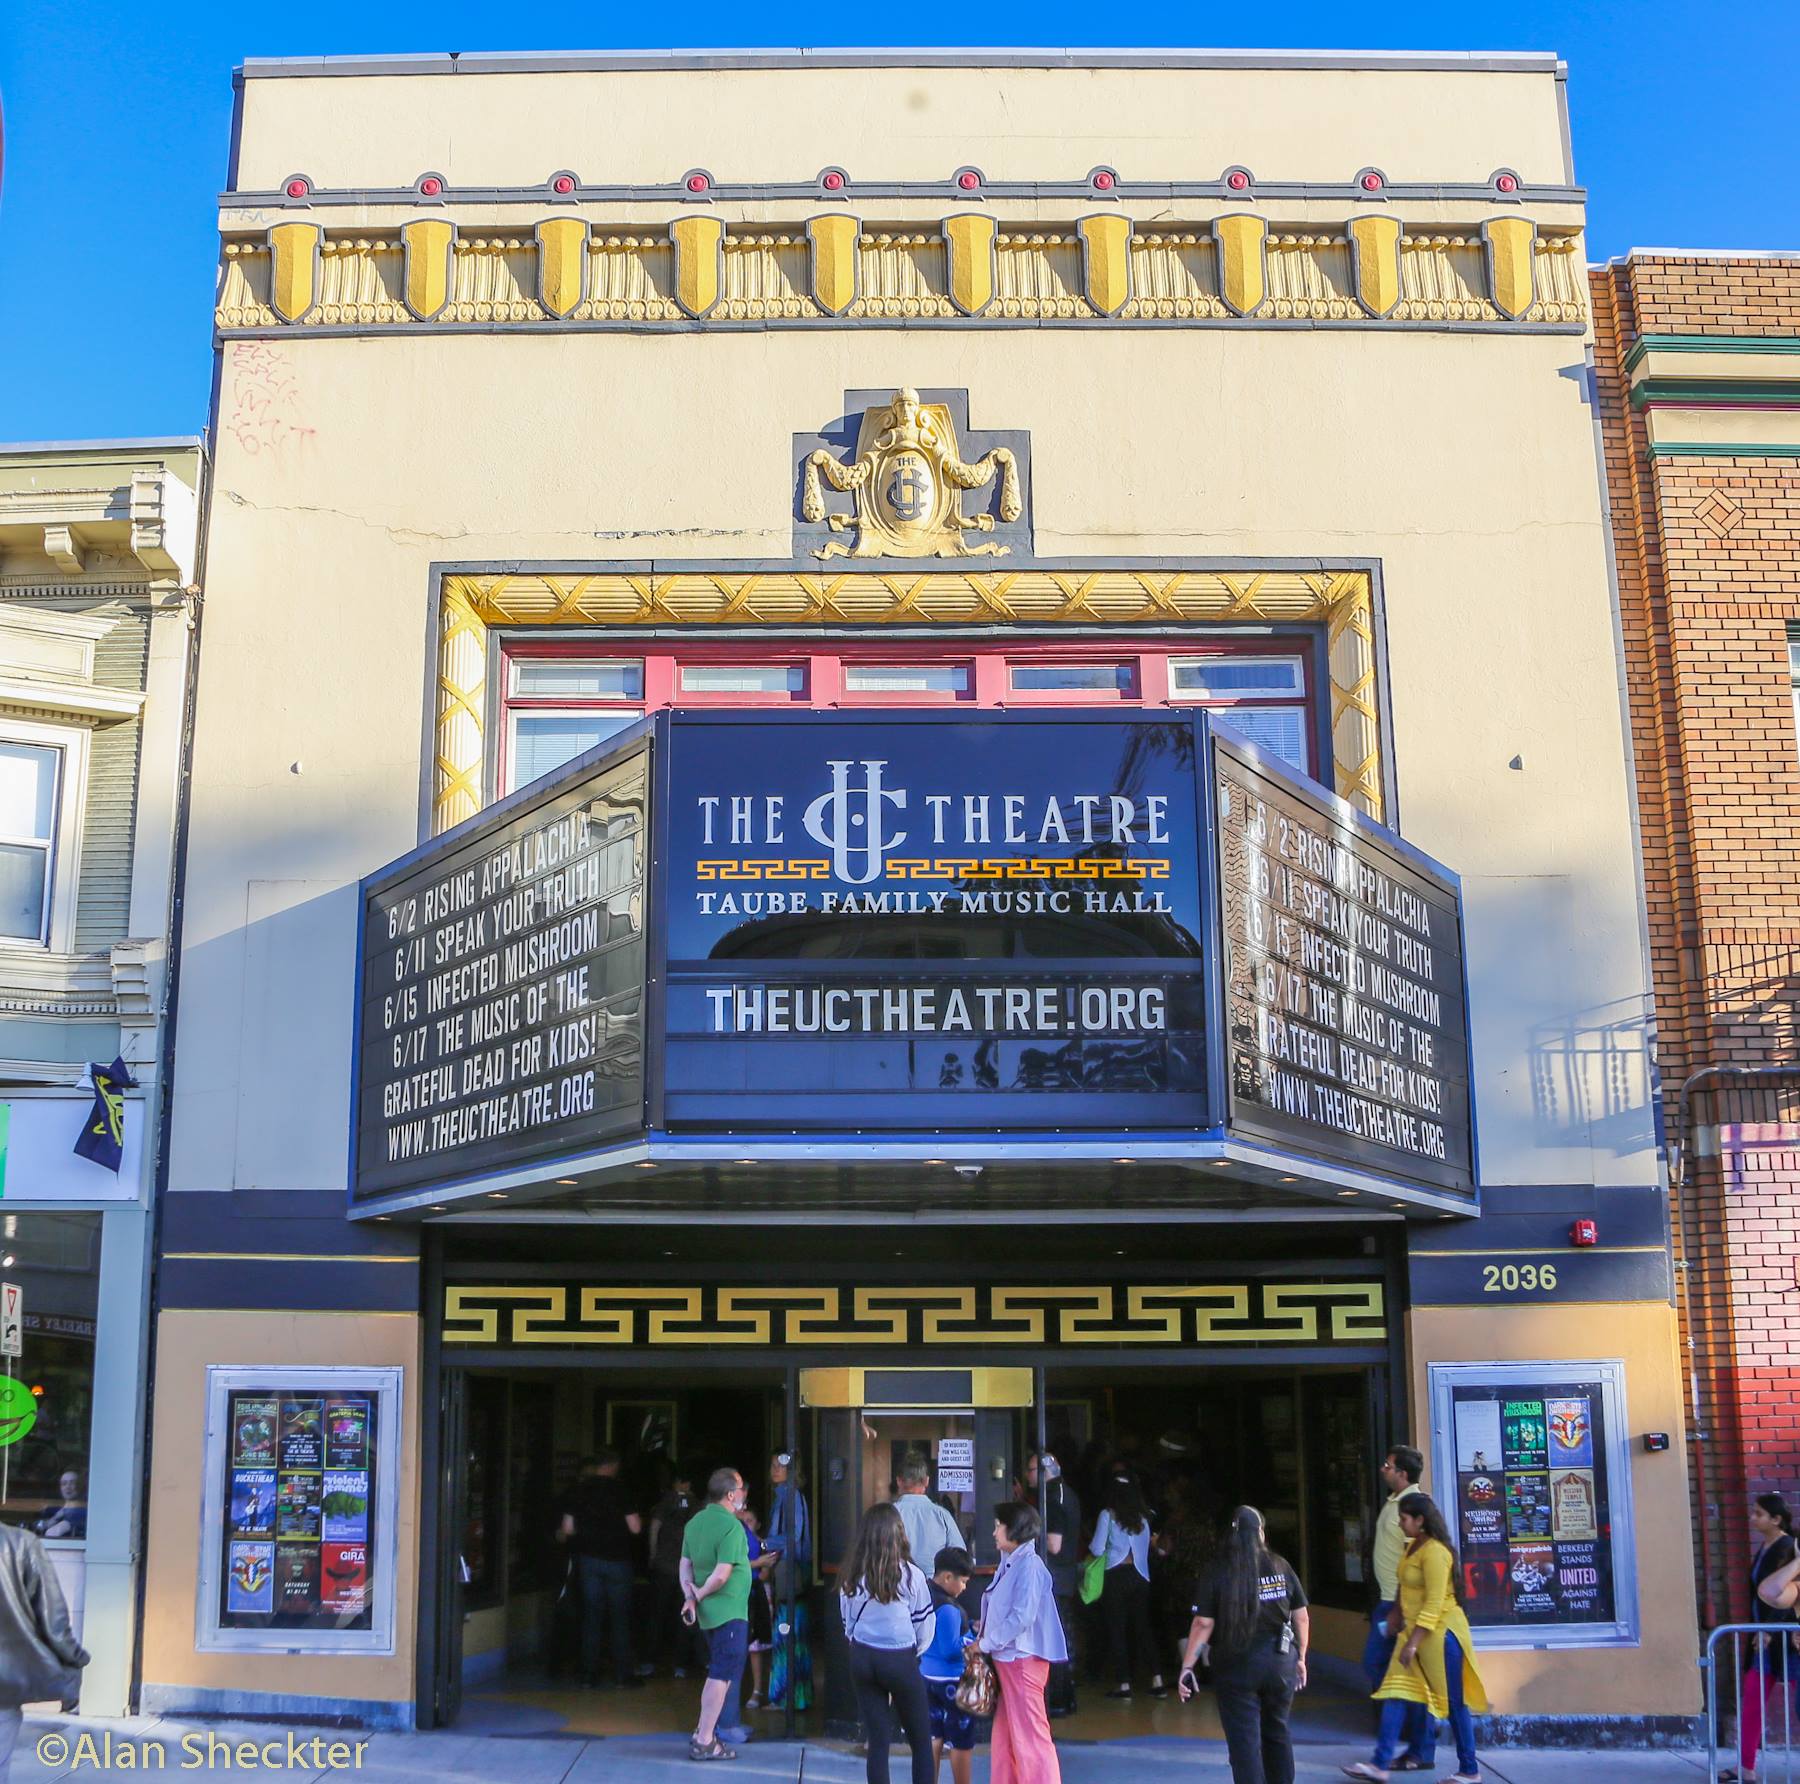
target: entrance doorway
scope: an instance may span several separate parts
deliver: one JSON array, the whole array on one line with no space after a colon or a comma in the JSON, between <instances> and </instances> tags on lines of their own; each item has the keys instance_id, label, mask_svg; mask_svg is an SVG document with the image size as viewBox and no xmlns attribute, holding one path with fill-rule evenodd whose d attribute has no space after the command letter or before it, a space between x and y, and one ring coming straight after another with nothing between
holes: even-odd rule
<instances>
[{"instance_id":1,"label":"entrance doorway","mask_svg":"<svg viewBox=\"0 0 1800 1784\"><path fill-rule=\"evenodd\" d=\"M434 1670L438 1720L518 1732L669 1733L693 1727L701 1677L674 1617L664 1522L704 1503L708 1475L722 1465L744 1474L752 1510L767 1529L771 1458L789 1454L808 1501L812 1552L794 1585L798 1619L780 1639L804 1633L812 1689L744 1716L763 1737L851 1732L856 1718L843 1667L834 1582L864 1509L896 1494L900 1473L914 1457L928 1468L928 1490L955 1520L976 1563L975 1601L998 1558L992 1543L993 1505L1024 1494L1030 1454L1048 1448L1081 1506L1075 1546L1083 1549L1116 1471L1138 1479L1155 1521L1152 1571L1155 1665L1171 1683L1193 1575L1237 1503L1255 1503L1313 1595L1315 1645L1348 1658L1360 1653L1377 1458L1388 1440L1384 1378L1375 1367L1290 1366L1274 1357L1230 1368L1117 1357L1065 1367L1055 1354L1042 1366L944 1368L936 1357L915 1367L734 1366L697 1356L680 1367L649 1359L598 1366L586 1359L444 1369ZM580 1590L556 1532L583 1458L616 1449L625 1496L644 1524L635 1546L631 1665L651 1669L640 1686L590 1685L584 1674ZM1076 1739L1216 1734L1209 1702L1187 1711L1140 1688L1130 1704L1109 1700L1104 1619L1070 1606L1077 1649L1089 1659L1078 1682L1079 1711L1058 1733ZM776 1657L762 1658L765 1704ZM665 1538L659 1569L650 1537Z\"/></svg>"}]
</instances>

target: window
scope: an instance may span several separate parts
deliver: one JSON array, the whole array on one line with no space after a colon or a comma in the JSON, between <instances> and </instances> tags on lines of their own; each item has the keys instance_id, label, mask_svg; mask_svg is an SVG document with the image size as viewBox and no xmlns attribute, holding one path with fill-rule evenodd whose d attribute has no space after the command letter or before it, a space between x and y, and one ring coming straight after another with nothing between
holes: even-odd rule
<instances>
[{"instance_id":1,"label":"window","mask_svg":"<svg viewBox=\"0 0 1800 1784\"><path fill-rule=\"evenodd\" d=\"M1129 696L1133 689L1132 666L1124 663L1090 664L1049 662L1039 663L1013 662L1010 667L1011 688L1016 692L1064 692Z\"/></svg>"},{"instance_id":2,"label":"window","mask_svg":"<svg viewBox=\"0 0 1800 1784\"><path fill-rule=\"evenodd\" d=\"M56 821L62 752L52 747L0 741L0 934L9 939L47 943L49 931L49 898L54 860Z\"/></svg>"},{"instance_id":3,"label":"window","mask_svg":"<svg viewBox=\"0 0 1800 1784\"><path fill-rule=\"evenodd\" d=\"M558 656L518 655L509 662L505 773L502 791L513 791L550 773L629 726L643 713L645 668L641 660L589 659Z\"/></svg>"},{"instance_id":4,"label":"window","mask_svg":"<svg viewBox=\"0 0 1800 1784\"><path fill-rule=\"evenodd\" d=\"M1790 627L1788 649L1791 692L1796 724L1796 731L1800 734L1800 627Z\"/></svg>"},{"instance_id":5,"label":"window","mask_svg":"<svg viewBox=\"0 0 1800 1784\"><path fill-rule=\"evenodd\" d=\"M1305 665L1298 656L1220 655L1172 657L1167 661L1170 704L1201 704L1220 711L1230 725L1249 740L1304 773L1310 773L1312 753L1309 742L1311 713L1307 698Z\"/></svg>"},{"instance_id":6,"label":"window","mask_svg":"<svg viewBox=\"0 0 1800 1784\"><path fill-rule=\"evenodd\" d=\"M80 797L85 775L88 735L86 729L0 721L0 947L51 948L66 952L71 946L76 896Z\"/></svg>"},{"instance_id":7,"label":"window","mask_svg":"<svg viewBox=\"0 0 1800 1784\"><path fill-rule=\"evenodd\" d=\"M782 664L686 663L680 668L680 689L683 694L804 696L806 689L806 670L802 664Z\"/></svg>"},{"instance_id":8,"label":"window","mask_svg":"<svg viewBox=\"0 0 1800 1784\"><path fill-rule=\"evenodd\" d=\"M966 664L894 664L845 662L843 671L845 692L849 694L900 694L910 696L966 696L971 690L970 666Z\"/></svg>"}]
</instances>

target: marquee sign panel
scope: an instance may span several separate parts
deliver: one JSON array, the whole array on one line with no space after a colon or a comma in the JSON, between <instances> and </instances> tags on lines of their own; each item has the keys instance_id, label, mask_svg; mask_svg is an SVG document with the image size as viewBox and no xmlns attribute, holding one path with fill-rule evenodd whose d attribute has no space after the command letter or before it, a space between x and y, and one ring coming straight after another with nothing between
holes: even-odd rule
<instances>
[{"instance_id":1,"label":"marquee sign panel","mask_svg":"<svg viewBox=\"0 0 1800 1784\"><path fill-rule=\"evenodd\" d=\"M649 1138L670 1158L722 1136L857 1135L915 1158L938 1135L1117 1140L1190 1135L1256 1149L1284 1182L1336 1171L1415 1193L1471 1193L1474 1173L1459 891L1453 875L1201 712L720 711L662 714L364 882L352 1205L377 1208L488 1189L498 1173L523 1194L610 1147Z\"/></svg>"}]
</instances>

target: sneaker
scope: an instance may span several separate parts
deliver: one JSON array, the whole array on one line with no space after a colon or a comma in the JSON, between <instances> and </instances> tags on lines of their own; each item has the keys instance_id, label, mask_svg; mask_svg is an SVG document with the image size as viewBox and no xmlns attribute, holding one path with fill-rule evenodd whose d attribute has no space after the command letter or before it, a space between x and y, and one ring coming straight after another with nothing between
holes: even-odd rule
<instances>
[{"instance_id":1,"label":"sneaker","mask_svg":"<svg viewBox=\"0 0 1800 1784\"><path fill-rule=\"evenodd\" d=\"M1133 1694L1132 1689L1129 1685L1123 1685L1107 1691L1104 1695L1107 1699L1130 1700Z\"/></svg>"}]
</instances>

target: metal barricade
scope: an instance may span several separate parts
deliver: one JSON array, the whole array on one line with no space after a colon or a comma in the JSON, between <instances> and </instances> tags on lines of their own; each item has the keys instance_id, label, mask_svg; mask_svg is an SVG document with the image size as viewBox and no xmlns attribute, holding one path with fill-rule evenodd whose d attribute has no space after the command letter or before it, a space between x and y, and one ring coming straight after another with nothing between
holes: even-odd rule
<instances>
[{"instance_id":1,"label":"metal barricade","mask_svg":"<svg viewBox=\"0 0 1800 1784\"><path fill-rule=\"evenodd\" d=\"M1800 1707L1795 1704L1795 1688L1800 1685L1800 1629L1796 1625L1740 1623L1720 1626L1709 1633L1701 1662L1704 1678L1706 1744L1709 1784L1735 1773L1763 1784L1795 1784L1800 1774L1795 1736L1800 1730ZM1721 1739L1727 1722L1737 1730L1735 1744L1721 1753Z\"/></svg>"}]
</instances>

